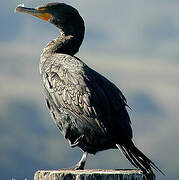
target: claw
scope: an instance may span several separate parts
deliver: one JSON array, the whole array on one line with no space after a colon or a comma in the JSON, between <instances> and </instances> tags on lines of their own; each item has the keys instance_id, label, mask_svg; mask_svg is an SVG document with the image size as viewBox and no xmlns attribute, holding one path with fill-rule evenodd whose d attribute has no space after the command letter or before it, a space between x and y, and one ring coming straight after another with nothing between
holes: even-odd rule
<instances>
[{"instance_id":1,"label":"claw","mask_svg":"<svg viewBox=\"0 0 179 180\"><path fill-rule=\"evenodd\" d=\"M84 135L82 135L76 139L74 143L71 143L69 140L69 143L72 148L78 146L82 139L83 139Z\"/></svg>"},{"instance_id":2,"label":"claw","mask_svg":"<svg viewBox=\"0 0 179 180\"><path fill-rule=\"evenodd\" d=\"M81 159L76 165L69 168L64 168L61 170L83 170L86 162L88 153L87 152L83 152L82 158Z\"/></svg>"}]
</instances>

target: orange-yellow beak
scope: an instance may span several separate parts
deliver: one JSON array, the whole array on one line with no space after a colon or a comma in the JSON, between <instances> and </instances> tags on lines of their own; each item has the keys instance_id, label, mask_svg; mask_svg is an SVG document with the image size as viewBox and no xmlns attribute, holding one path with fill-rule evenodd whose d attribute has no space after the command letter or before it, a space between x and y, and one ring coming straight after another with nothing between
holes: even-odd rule
<instances>
[{"instance_id":1,"label":"orange-yellow beak","mask_svg":"<svg viewBox=\"0 0 179 180\"><path fill-rule=\"evenodd\" d=\"M52 18L52 15L46 11L46 8L42 7L44 8L39 7L38 9L38 7L34 9L35 8L27 8L21 5L20 5L15 8L15 12L20 12L32 15L37 17L46 21L49 21L50 18Z\"/></svg>"}]
</instances>

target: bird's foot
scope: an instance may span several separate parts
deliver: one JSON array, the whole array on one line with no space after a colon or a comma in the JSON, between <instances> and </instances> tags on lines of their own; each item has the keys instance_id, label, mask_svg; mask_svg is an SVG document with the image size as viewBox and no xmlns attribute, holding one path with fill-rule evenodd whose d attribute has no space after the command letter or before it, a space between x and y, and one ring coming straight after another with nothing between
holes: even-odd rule
<instances>
[{"instance_id":1,"label":"bird's foot","mask_svg":"<svg viewBox=\"0 0 179 180\"><path fill-rule=\"evenodd\" d=\"M82 135L76 139L74 143L71 143L69 140L69 143L72 148L78 146L82 139L83 139L84 135Z\"/></svg>"},{"instance_id":2,"label":"bird's foot","mask_svg":"<svg viewBox=\"0 0 179 180\"><path fill-rule=\"evenodd\" d=\"M83 154L81 160L74 166L67 168L61 169L64 170L83 170L85 165L88 153L87 152L83 152Z\"/></svg>"},{"instance_id":3,"label":"bird's foot","mask_svg":"<svg viewBox=\"0 0 179 180\"><path fill-rule=\"evenodd\" d=\"M71 167L67 168L59 169L60 170L84 170L84 165L82 164L77 163L77 164Z\"/></svg>"}]
</instances>

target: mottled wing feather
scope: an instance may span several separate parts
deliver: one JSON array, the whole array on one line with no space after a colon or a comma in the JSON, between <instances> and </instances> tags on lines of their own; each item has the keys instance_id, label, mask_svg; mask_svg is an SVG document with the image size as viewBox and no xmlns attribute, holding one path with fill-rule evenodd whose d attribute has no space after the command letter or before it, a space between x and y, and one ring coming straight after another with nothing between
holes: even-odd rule
<instances>
[{"instance_id":1,"label":"mottled wing feather","mask_svg":"<svg viewBox=\"0 0 179 180\"><path fill-rule=\"evenodd\" d=\"M57 63L52 65L50 71L45 73L44 83L45 87L50 94L53 100L57 107L62 107L68 110L77 116L79 120L85 120L91 123L95 123L104 131L106 131L106 128L113 129L113 126L119 125L112 122L112 117L116 119L115 115L121 115L116 113L119 111L125 109L126 103L126 99L118 88L113 84L105 78L84 64L79 68L74 68L73 65L76 61L80 61L73 57L75 62L72 62L72 68L67 68ZM128 119L125 123L128 125L130 120ZM112 114L115 109L116 114ZM120 117L118 117L119 121L120 124ZM76 71L73 69L79 69Z\"/></svg>"},{"instance_id":2,"label":"mottled wing feather","mask_svg":"<svg viewBox=\"0 0 179 180\"><path fill-rule=\"evenodd\" d=\"M90 91L87 86L82 75L74 72L70 72L66 69L62 69L62 67L58 69L56 66L53 66L50 71L50 72L46 73L45 78L43 78L45 87L51 95L51 96L57 107L62 107L69 110L74 113L81 118L85 119L86 120L90 120L93 118L97 118L97 114L94 107L90 104L91 102L91 96Z\"/></svg>"}]
</instances>

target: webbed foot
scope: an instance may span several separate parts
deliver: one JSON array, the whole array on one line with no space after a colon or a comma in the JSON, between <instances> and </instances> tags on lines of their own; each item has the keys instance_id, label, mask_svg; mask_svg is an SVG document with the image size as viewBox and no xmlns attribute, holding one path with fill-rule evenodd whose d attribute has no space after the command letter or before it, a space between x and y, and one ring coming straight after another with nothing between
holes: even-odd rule
<instances>
[{"instance_id":1,"label":"webbed foot","mask_svg":"<svg viewBox=\"0 0 179 180\"><path fill-rule=\"evenodd\" d=\"M80 160L76 165L68 168L64 168L61 170L83 170L86 162L88 153L87 152L83 152L82 158Z\"/></svg>"},{"instance_id":2,"label":"webbed foot","mask_svg":"<svg viewBox=\"0 0 179 180\"><path fill-rule=\"evenodd\" d=\"M70 140L69 143L72 148L78 146L83 138L85 136L83 135L82 135L76 139L74 143L70 143L72 142Z\"/></svg>"}]
</instances>

